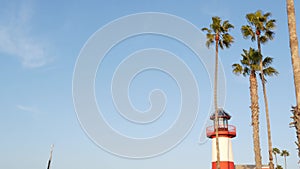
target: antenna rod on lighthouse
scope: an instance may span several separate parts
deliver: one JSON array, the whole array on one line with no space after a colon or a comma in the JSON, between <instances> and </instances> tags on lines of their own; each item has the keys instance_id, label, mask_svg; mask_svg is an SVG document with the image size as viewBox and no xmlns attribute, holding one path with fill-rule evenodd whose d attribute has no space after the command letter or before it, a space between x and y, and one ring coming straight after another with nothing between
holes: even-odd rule
<instances>
[{"instance_id":1,"label":"antenna rod on lighthouse","mask_svg":"<svg viewBox=\"0 0 300 169\"><path fill-rule=\"evenodd\" d=\"M48 163L47 169L50 169L50 165L52 160L52 154L54 146L52 143L50 151L50 155Z\"/></svg>"}]
</instances>

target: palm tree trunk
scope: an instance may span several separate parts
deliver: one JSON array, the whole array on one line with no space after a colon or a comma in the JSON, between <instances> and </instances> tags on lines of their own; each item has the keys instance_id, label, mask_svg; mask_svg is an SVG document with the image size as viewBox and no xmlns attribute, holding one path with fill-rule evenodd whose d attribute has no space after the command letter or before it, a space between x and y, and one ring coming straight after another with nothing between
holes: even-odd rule
<instances>
[{"instance_id":1,"label":"palm tree trunk","mask_svg":"<svg viewBox=\"0 0 300 169\"><path fill-rule=\"evenodd\" d=\"M268 149L269 163L269 167L270 169L274 169L273 159L272 150L272 143L271 134L270 119L269 114L268 101L266 91L265 80L263 70L263 65L262 60L263 62L263 57L261 52L260 39L260 33L261 32L257 33L257 39L258 51L261 56L260 67L260 75L262 83L263 92L264 98L265 108L265 112L267 124L267 128L268 142Z\"/></svg>"},{"instance_id":2,"label":"palm tree trunk","mask_svg":"<svg viewBox=\"0 0 300 169\"><path fill-rule=\"evenodd\" d=\"M287 169L286 158L286 156L284 156L285 164L285 169Z\"/></svg>"},{"instance_id":3,"label":"palm tree trunk","mask_svg":"<svg viewBox=\"0 0 300 169\"><path fill-rule=\"evenodd\" d=\"M216 139L216 145L217 161L217 169L220 169L220 160L219 143L219 138L218 127L219 129L218 120L218 109L217 92L218 76L218 42L219 38L217 33L216 38L216 44L215 51L216 49L215 58L215 69L214 86L214 101L215 117L214 121L215 123Z\"/></svg>"},{"instance_id":4,"label":"palm tree trunk","mask_svg":"<svg viewBox=\"0 0 300 169\"><path fill-rule=\"evenodd\" d=\"M274 154L275 156L276 167L277 169L278 163L276 154Z\"/></svg>"},{"instance_id":5,"label":"palm tree trunk","mask_svg":"<svg viewBox=\"0 0 300 169\"><path fill-rule=\"evenodd\" d=\"M251 106L250 106L252 114L252 119L253 133L253 137L254 151L255 157L256 169L261 169L262 165L261 157L261 153L259 137L259 113L258 96L258 92L257 88L258 88L257 82L256 75L254 71L252 71L249 78L250 82L250 90Z\"/></svg>"},{"instance_id":6,"label":"palm tree trunk","mask_svg":"<svg viewBox=\"0 0 300 169\"><path fill-rule=\"evenodd\" d=\"M269 160L269 167L270 169L274 169L273 159L272 150L272 142L271 135L270 120L268 106L268 102L266 93L266 89L265 84L263 79L262 82L263 91L265 106L266 116L267 126L268 140L268 144ZM262 78L264 78L263 76L262 74Z\"/></svg>"},{"instance_id":7,"label":"palm tree trunk","mask_svg":"<svg viewBox=\"0 0 300 169\"><path fill-rule=\"evenodd\" d=\"M295 125L298 142L296 142L298 149L298 157L300 157L300 60L299 55L298 40L296 30L296 21L294 5L294 0L286 0L287 5L288 25L289 30L290 46L292 64L293 68L294 78L295 91L296 99L297 104L293 112L294 123Z\"/></svg>"}]
</instances>

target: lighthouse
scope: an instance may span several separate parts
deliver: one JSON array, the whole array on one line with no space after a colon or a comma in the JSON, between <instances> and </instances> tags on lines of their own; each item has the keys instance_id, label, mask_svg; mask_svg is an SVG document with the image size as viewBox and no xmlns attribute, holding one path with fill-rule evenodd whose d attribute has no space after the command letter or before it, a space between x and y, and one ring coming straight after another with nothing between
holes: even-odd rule
<instances>
[{"instance_id":1,"label":"lighthouse","mask_svg":"<svg viewBox=\"0 0 300 169\"><path fill-rule=\"evenodd\" d=\"M218 124L219 147L220 161L220 168L223 169L234 169L234 165L232 149L231 138L237 137L236 136L236 127L228 124L228 120L230 120L231 116L222 109L218 109L217 115L218 114L217 120ZM210 116L210 120L212 120L214 124L213 126L210 126L206 128L206 134L208 138L212 139L212 169L217 169L217 161L216 140L216 128L217 124L215 124L215 113L214 113Z\"/></svg>"}]
</instances>

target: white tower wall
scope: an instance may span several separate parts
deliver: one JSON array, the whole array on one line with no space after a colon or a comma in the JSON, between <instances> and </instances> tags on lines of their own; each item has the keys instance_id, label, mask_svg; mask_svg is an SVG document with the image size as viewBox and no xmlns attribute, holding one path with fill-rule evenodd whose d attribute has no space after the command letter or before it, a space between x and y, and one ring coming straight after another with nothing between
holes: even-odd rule
<instances>
[{"instance_id":1,"label":"white tower wall","mask_svg":"<svg viewBox=\"0 0 300 169\"><path fill-rule=\"evenodd\" d=\"M233 156L232 149L231 138L225 137L219 137L219 143L220 161L224 161L233 162ZM217 161L216 144L216 138L213 138L212 141L212 162L216 162Z\"/></svg>"}]
</instances>

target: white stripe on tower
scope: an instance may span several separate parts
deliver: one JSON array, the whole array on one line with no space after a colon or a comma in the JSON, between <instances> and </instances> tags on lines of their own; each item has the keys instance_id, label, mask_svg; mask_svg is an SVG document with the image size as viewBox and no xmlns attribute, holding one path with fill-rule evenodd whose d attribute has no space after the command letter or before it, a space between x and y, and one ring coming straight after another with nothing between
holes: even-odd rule
<instances>
[{"instance_id":1,"label":"white stripe on tower","mask_svg":"<svg viewBox=\"0 0 300 169\"><path fill-rule=\"evenodd\" d=\"M219 143L220 161L225 162L233 162L233 156L232 149L231 138L225 137L219 137ZM216 144L216 138L213 138L212 141L212 162L216 162L217 161Z\"/></svg>"}]
</instances>

